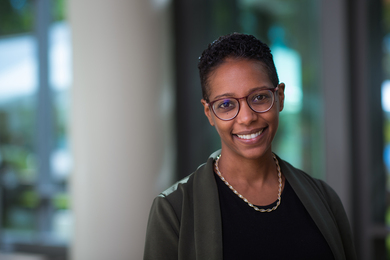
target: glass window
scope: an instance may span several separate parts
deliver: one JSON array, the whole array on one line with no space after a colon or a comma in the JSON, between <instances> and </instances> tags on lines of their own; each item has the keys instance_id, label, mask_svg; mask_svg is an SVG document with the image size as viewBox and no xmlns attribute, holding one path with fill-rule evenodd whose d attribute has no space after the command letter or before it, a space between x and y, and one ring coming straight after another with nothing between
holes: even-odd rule
<instances>
[{"instance_id":1,"label":"glass window","mask_svg":"<svg viewBox=\"0 0 390 260\"><path fill-rule=\"evenodd\" d=\"M280 123L278 131L273 143L273 150L284 159L315 177L325 178L325 165L323 135L323 119L321 89L320 44L319 7L320 1L298 0L280 0L276 1L258 0L215 0L199 5L192 1L177 1L176 36L177 54L176 72L177 95L178 119L177 130L178 134L177 149L177 170L179 178L184 177L205 160L205 156L220 148L220 138L214 129L209 126L202 111L198 112L191 108L185 108L183 100L198 103L200 98L199 77L196 67L196 61L203 49L212 41L219 36L234 32L240 32L252 34L268 44L272 48L280 80L286 84L286 105L284 110L280 115ZM207 146L199 146L199 140L206 142ZM202 23L194 17L203 16ZM188 10L192 10L190 15L186 15Z\"/></svg>"},{"instance_id":2,"label":"glass window","mask_svg":"<svg viewBox=\"0 0 390 260\"><path fill-rule=\"evenodd\" d=\"M268 1L238 0L239 16L239 23L243 32L253 34L268 44L272 51L280 82L284 82L286 86L285 93L286 97L284 110L280 115L280 125L274 141L274 150L284 159L313 176L319 178L325 178L324 165L324 147L322 141L323 132L320 127L323 125L321 87L318 83L320 79L319 18L319 1Z\"/></svg>"},{"instance_id":3,"label":"glass window","mask_svg":"<svg viewBox=\"0 0 390 260\"><path fill-rule=\"evenodd\" d=\"M72 80L71 66L70 29L64 18L65 0L45 1L46 6L50 13L51 21L48 25L48 43L47 54L49 67L41 66L41 75L49 81L48 95L42 95L43 87L39 73L40 64L38 49L40 43L35 33L37 29L36 20L37 1L17 0L0 1L0 205L1 217L0 235L1 251L13 251L15 244L66 245L70 238L71 215L69 211L68 186L68 177L72 168L72 162L68 144L67 131L69 104L69 91ZM40 117L38 107L42 99L49 105L50 117ZM44 133L45 129L50 129L51 133L47 135L51 140L47 140L42 143L38 137ZM43 145L49 149L49 158L43 158L41 151ZM50 167L46 168L40 166L41 161L48 161Z\"/></svg>"},{"instance_id":4,"label":"glass window","mask_svg":"<svg viewBox=\"0 0 390 260\"><path fill-rule=\"evenodd\" d=\"M38 196L33 185L37 180L37 169L35 144L36 126L35 122L36 114L36 97L38 85L37 69L36 40L32 32L33 17L34 15L32 6L27 3L15 3L18 1L2 1L2 21L0 25L0 119L0 160L2 229L1 227L2 244L11 244L19 237L24 240L30 240L36 230L34 212L39 202Z\"/></svg>"},{"instance_id":5,"label":"glass window","mask_svg":"<svg viewBox=\"0 0 390 260\"><path fill-rule=\"evenodd\" d=\"M55 191L52 195L51 199L53 210L51 231L53 236L61 241L67 241L70 239L71 221L71 214L69 210L68 183L68 178L72 168L72 159L69 146L67 129L70 101L70 94L69 90L72 81L71 66L70 27L65 21L59 21L52 24L50 28L49 39L49 61L50 67L49 84L52 90L53 120L53 145L50 158L50 169L51 181L55 187Z\"/></svg>"},{"instance_id":6,"label":"glass window","mask_svg":"<svg viewBox=\"0 0 390 260\"><path fill-rule=\"evenodd\" d=\"M383 61L384 80L382 84L382 106L384 113L384 153L383 153L386 172L387 174L387 194L390 190L390 1L383 1L383 21L384 35L382 44L383 44ZM387 209L386 220L387 226L390 226L390 208L388 204ZM386 242L388 255L390 254L390 237L388 237Z\"/></svg>"}]
</instances>

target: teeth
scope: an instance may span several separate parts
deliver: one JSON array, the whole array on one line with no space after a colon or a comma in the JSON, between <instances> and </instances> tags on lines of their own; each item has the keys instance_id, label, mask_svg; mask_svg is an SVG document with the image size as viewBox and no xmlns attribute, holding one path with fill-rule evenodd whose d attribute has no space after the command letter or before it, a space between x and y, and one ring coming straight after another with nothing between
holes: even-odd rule
<instances>
[{"instance_id":1,"label":"teeth","mask_svg":"<svg viewBox=\"0 0 390 260\"><path fill-rule=\"evenodd\" d=\"M258 136L262 133L263 129L259 131L259 132L247 135L237 135L238 137L242 139L248 139L246 140L251 139L252 139Z\"/></svg>"}]
</instances>

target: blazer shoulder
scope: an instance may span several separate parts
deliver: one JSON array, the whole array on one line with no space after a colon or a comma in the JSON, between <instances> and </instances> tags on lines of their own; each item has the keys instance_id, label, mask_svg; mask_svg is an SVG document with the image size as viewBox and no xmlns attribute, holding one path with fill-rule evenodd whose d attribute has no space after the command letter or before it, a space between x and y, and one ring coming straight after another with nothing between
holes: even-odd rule
<instances>
[{"instance_id":1,"label":"blazer shoulder","mask_svg":"<svg viewBox=\"0 0 390 260\"><path fill-rule=\"evenodd\" d=\"M334 192L334 190L324 181L320 179L313 177L304 171L293 166L289 163L283 160L279 160L281 161L281 166L282 170L287 170L287 174L289 175L293 175L298 179L302 181L304 180L319 189L323 192L327 191L328 192Z\"/></svg>"},{"instance_id":2,"label":"blazer shoulder","mask_svg":"<svg viewBox=\"0 0 390 260\"><path fill-rule=\"evenodd\" d=\"M197 170L186 177L177 182L167 189L159 194L158 197L163 198L168 201L174 210L177 215L180 220L181 218L181 210L184 200L192 200L192 196L194 183L194 178L196 174L204 169L205 164L202 164Z\"/></svg>"},{"instance_id":3,"label":"blazer shoulder","mask_svg":"<svg viewBox=\"0 0 390 260\"><path fill-rule=\"evenodd\" d=\"M159 197L165 197L169 199L172 197L178 196L191 186L193 184L193 180L194 176L197 172L202 170L203 167L204 169L205 164L201 164L196 171L190 174L184 178L178 181L167 189L159 194Z\"/></svg>"}]
</instances>

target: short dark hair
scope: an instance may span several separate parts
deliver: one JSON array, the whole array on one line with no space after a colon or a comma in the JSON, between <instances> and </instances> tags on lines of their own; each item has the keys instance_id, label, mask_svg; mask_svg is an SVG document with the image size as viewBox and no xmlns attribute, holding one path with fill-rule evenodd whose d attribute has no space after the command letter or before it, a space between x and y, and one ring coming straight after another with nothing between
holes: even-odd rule
<instances>
[{"instance_id":1,"label":"short dark hair","mask_svg":"<svg viewBox=\"0 0 390 260\"><path fill-rule=\"evenodd\" d=\"M278 85L279 81L270 48L264 43L251 35L236 33L232 33L221 37L209 44L207 49L205 49L199 59L198 67L200 76L203 99L209 102L209 76L218 66L225 62L227 58L233 58L253 60L262 62L272 83L275 87Z\"/></svg>"}]
</instances>

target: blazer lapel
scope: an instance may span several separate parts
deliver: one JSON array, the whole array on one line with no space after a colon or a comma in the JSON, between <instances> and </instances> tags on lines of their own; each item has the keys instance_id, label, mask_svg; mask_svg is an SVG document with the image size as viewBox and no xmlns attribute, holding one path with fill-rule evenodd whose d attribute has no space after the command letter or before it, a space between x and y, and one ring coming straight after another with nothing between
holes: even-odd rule
<instances>
[{"instance_id":1,"label":"blazer lapel","mask_svg":"<svg viewBox=\"0 0 390 260\"><path fill-rule=\"evenodd\" d=\"M223 256L222 245L222 228L220 208L218 192L213 173L213 163L215 155L220 153L217 152L211 155L204 167L198 169L194 176L194 188L193 192L194 204L194 210L195 214L194 218L195 242L196 259L202 259L222 260Z\"/></svg>"},{"instance_id":2,"label":"blazer lapel","mask_svg":"<svg viewBox=\"0 0 390 260\"><path fill-rule=\"evenodd\" d=\"M293 167L278 158L280 162L282 173L287 179L301 201L316 224L328 243L336 259L345 259L342 239L341 238L332 212L323 194L314 180L303 174Z\"/></svg>"}]
</instances>

